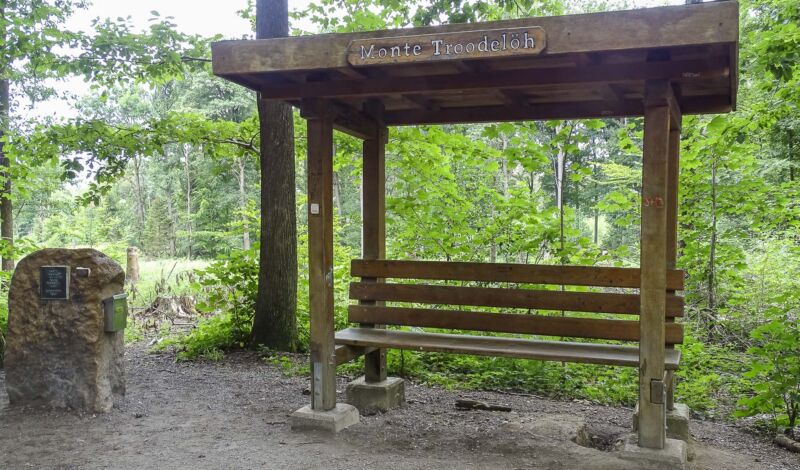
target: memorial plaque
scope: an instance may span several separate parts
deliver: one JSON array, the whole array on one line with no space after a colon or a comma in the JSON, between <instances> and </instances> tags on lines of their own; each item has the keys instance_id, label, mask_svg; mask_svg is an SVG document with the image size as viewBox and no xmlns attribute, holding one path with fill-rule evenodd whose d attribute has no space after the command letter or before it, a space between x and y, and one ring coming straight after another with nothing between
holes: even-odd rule
<instances>
[{"instance_id":1,"label":"memorial plaque","mask_svg":"<svg viewBox=\"0 0 800 470\"><path fill-rule=\"evenodd\" d=\"M64 300L69 299L70 266L42 266L40 269L40 277L39 281L40 287L40 298L43 300Z\"/></svg>"}]
</instances>

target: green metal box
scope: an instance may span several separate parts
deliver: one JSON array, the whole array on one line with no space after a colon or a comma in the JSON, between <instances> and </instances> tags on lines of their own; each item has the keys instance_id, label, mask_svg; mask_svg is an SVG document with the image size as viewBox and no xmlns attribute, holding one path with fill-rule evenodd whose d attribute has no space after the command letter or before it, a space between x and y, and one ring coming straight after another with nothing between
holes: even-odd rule
<instances>
[{"instance_id":1,"label":"green metal box","mask_svg":"<svg viewBox=\"0 0 800 470\"><path fill-rule=\"evenodd\" d=\"M126 292L121 294L117 294L109 298L103 300L103 304L105 320L105 332L117 332L122 331L126 328L128 311L127 296Z\"/></svg>"}]
</instances>

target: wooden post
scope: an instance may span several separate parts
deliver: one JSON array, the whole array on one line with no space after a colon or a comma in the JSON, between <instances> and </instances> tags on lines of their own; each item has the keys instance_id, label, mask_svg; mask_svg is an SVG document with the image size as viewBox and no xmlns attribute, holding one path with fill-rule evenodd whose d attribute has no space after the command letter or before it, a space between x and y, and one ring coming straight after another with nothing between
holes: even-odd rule
<instances>
[{"instance_id":1,"label":"wooden post","mask_svg":"<svg viewBox=\"0 0 800 470\"><path fill-rule=\"evenodd\" d=\"M388 131L382 124L377 126L375 134L368 137L363 143L362 217L362 259L385 259L385 147ZM370 383L381 382L387 379L386 364L386 349L378 349L365 355L365 381ZM366 110L368 114L379 120L382 113L381 107L369 103ZM365 281L382 282L382 279L361 279ZM362 304L370 303L374 305L376 301L361 301ZM381 325L371 325L377 327Z\"/></svg>"},{"instance_id":2,"label":"wooden post","mask_svg":"<svg viewBox=\"0 0 800 470\"><path fill-rule=\"evenodd\" d=\"M677 264L678 238L677 239L678 221L679 166L681 130L681 114L676 102L676 106L671 108L671 113L678 116L671 116L671 125L669 135L669 143L668 160L666 212L667 222L667 234L666 257L667 269L675 269ZM674 409L674 396L676 381L674 371L667 371L666 409L670 411ZM674 318L669 317L666 322L674 322ZM674 290L669 290L666 294L675 294ZM674 345L669 345L668 348L674 348Z\"/></svg>"},{"instance_id":3,"label":"wooden post","mask_svg":"<svg viewBox=\"0 0 800 470\"><path fill-rule=\"evenodd\" d=\"M325 411L333 409L336 404L336 365L334 337L333 266L333 120L324 103L315 103L314 112L306 116L308 124L308 159L307 164L308 186L309 277L310 332L311 336L312 406L314 410Z\"/></svg>"},{"instance_id":4,"label":"wooden post","mask_svg":"<svg viewBox=\"0 0 800 470\"><path fill-rule=\"evenodd\" d=\"M673 100L670 82L660 80L647 82L645 89L645 106L641 222L640 354L639 419L639 446L659 449L664 447L666 436L664 377L667 237L667 212L666 208L668 159L670 120L670 105Z\"/></svg>"}]
</instances>

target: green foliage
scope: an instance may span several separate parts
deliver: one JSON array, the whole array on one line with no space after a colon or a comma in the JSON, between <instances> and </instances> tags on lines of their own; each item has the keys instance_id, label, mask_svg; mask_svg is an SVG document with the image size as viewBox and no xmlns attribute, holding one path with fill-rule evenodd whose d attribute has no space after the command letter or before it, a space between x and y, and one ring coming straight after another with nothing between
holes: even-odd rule
<instances>
[{"instance_id":1,"label":"green foliage","mask_svg":"<svg viewBox=\"0 0 800 470\"><path fill-rule=\"evenodd\" d=\"M124 333L124 341L126 344L135 343L141 341L145 339L144 333L140 325L136 321L129 317L127 323Z\"/></svg>"},{"instance_id":2,"label":"green foliage","mask_svg":"<svg viewBox=\"0 0 800 470\"><path fill-rule=\"evenodd\" d=\"M8 273L4 272L0 275L2 278L0 281L0 367L2 369L6 343L5 339L8 331L8 318L7 287L9 279Z\"/></svg>"},{"instance_id":3,"label":"green foliage","mask_svg":"<svg viewBox=\"0 0 800 470\"><path fill-rule=\"evenodd\" d=\"M771 321L756 328L750 334L755 343L747 352L754 356L749 369L744 376L750 380L753 392L752 396L742 398L738 403L744 408L738 412L737 416L750 416L762 413L770 416L773 425L784 429L790 436L794 436L800 413L800 330L796 308L787 311L777 308L768 310ZM795 306L800 298L795 291L787 295L792 296Z\"/></svg>"},{"instance_id":4,"label":"green foliage","mask_svg":"<svg viewBox=\"0 0 800 470\"><path fill-rule=\"evenodd\" d=\"M263 359L265 363L278 367L287 377L308 376L310 373L310 366L307 360L303 357L292 356L281 354L276 354L273 352L268 350L263 352L265 355Z\"/></svg>"},{"instance_id":5,"label":"green foliage","mask_svg":"<svg viewBox=\"0 0 800 470\"><path fill-rule=\"evenodd\" d=\"M205 351L209 349L211 341L218 340L217 349L225 349L233 347L245 348L252 323L258 284L258 244L250 250L238 250L216 261L198 273L199 277L198 287L202 287L204 297L197 306L199 310L216 313L211 318L201 322L201 326L194 330L181 340L185 350L181 355L185 358L195 357L197 352L205 356ZM215 325L225 330L216 335L210 332Z\"/></svg>"},{"instance_id":6,"label":"green foliage","mask_svg":"<svg viewBox=\"0 0 800 470\"><path fill-rule=\"evenodd\" d=\"M202 320L192 332L185 336L167 338L158 343L154 350L162 350L168 347L176 347L178 360L191 360L202 359L217 361L222 359L226 350L243 344L241 334L242 324L231 313L222 313Z\"/></svg>"},{"instance_id":7,"label":"green foliage","mask_svg":"<svg viewBox=\"0 0 800 470\"><path fill-rule=\"evenodd\" d=\"M247 239L258 240L259 153L253 94L209 75L207 65L184 56L207 57L207 41L179 34L169 21L156 15L144 32L134 32L127 19L97 21L90 35L66 31L62 24L83 2L64 0L17 0L7 5L9 55L0 59L0 78L8 77L34 101L54 94L42 79L77 75L93 80L97 93L77 104L80 119L27 125L13 119L6 149L11 159L19 236L15 257L36 246L98 246L122 262L127 245L136 245L155 258L217 258L192 286L207 317L190 335L161 342L178 349L179 359L220 359L227 349L246 347L256 297L258 246L245 249ZM800 229L800 136L798 66L800 5L794 0L748 0L742 3L741 78L737 112L726 116L684 117L681 165L679 267L688 270L686 334L676 397L697 412L726 419L741 396L739 415L769 416L774 426L791 427L797 414L798 348L797 317L800 268L797 233ZM402 259L638 266L642 119L393 128L387 148L387 258ZM388 368L393 372L442 386L512 390L632 406L637 394L636 369L391 351ZM356 31L413 25L489 20L615 7L603 2L462 1L322 0L293 15L324 31ZM336 329L347 327L349 263L360 251L361 144L356 139L335 134L334 182L335 186L334 312ZM301 347L307 347L309 335L305 151L305 123L295 113L298 210L298 332ZM142 292L186 293L186 281L175 287L169 265L151 269L147 261L141 266L154 272L138 286ZM268 355L266 360L290 374L308 373L293 357ZM60 55L65 46L77 47L79 55ZM131 327L126 338L138 339L139 331ZM0 302L0 331L5 310ZM358 364L342 370L358 372Z\"/></svg>"}]
</instances>

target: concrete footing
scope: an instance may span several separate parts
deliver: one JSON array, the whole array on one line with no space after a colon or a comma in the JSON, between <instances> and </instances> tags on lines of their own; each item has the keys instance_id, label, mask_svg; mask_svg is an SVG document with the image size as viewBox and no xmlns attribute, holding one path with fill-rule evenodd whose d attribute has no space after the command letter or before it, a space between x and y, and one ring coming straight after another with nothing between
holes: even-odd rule
<instances>
[{"instance_id":1,"label":"concrete footing","mask_svg":"<svg viewBox=\"0 0 800 470\"><path fill-rule=\"evenodd\" d=\"M666 416L667 430L667 437L688 442L690 437L689 423L690 415L690 410L688 406L684 404L676 403L673 410L667 410ZM638 403L634 412L632 423L634 432L638 430Z\"/></svg>"},{"instance_id":2,"label":"concrete footing","mask_svg":"<svg viewBox=\"0 0 800 470\"><path fill-rule=\"evenodd\" d=\"M296 411L291 415L290 420L292 430L302 430L321 431L331 433L337 433L348 427L358 423L360 418L358 410L351 405L344 403L337 403L334 409L326 411L313 410L310 404Z\"/></svg>"},{"instance_id":3,"label":"concrete footing","mask_svg":"<svg viewBox=\"0 0 800 470\"><path fill-rule=\"evenodd\" d=\"M371 383L366 381L364 375L348 384L346 390L346 401L357 408L363 414L373 414L377 412L384 412L402 406L405 402L405 390L403 378L390 377L383 381Z\"/></svg>"},{"instance_id":4,"label":"concrete footing","mask_svg":"<svg viewBox=\"0 0 800 470\"><path fill-rule=\"evenodd\" d=\"M624 460L634 462L639 468L657 470L683 470L687 469L687 464L688 448L687 443L681 440L667 438L663 449L655 449L639 447L638 442L638 437L635 433L628 436L620 452L619 457Z\"/></svg>"}]
</instances>

